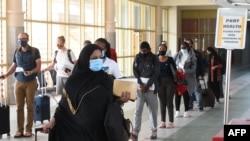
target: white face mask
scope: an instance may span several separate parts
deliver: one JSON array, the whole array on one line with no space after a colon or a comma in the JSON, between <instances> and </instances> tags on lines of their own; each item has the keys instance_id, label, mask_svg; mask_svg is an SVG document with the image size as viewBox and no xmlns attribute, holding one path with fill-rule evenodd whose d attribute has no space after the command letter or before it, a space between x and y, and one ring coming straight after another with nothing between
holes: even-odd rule
<instances>
[{"instance_id":1,"label":"white face mask","mask_svg":"<svg viewBox=\"0 0 250 141\"><path fill-rule=\"evenodd\" d=\"M181 51L183 54L187 53L187 49L181 49Z\"/></svg>"}]
</instances>

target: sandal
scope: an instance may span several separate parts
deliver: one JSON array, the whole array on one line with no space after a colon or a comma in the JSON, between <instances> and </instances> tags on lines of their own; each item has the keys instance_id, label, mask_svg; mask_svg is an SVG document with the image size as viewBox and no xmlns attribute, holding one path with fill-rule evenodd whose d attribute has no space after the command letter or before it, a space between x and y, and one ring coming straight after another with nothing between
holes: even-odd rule
<instances>
[{"instance_id":1,"label":"sandal","mask_svg":"<svg viewBox=\"0 0 250 141\"><path fill-rule=\"evenodd\" d=\"M23 136L24 137L31 137L33 134L31 132L27 131Z\"/></svg>"},{"instance_id":2,"label":"sandal","mask_svg":"<svg viewBox=\"0 0 250 141\"><path fill-rule=\"evenodd\" d=\"M156 131L152 131L152 133L150 137L151 140L156 140L157 138L157 131L155 130Z\"/></svg>"},{"instance_id":3,"label":"sandal","mask_svg":"<svg viewBox=\"0 0 250 141\"><path fill-rule=\"evenodd\" d=\"M160 128L166 128L165 122L161 122L161 124L157 127Z\"/></svg>"},{"instance_id":4,"label":"sandal","mask_svg":"<svg viewBox=\"0 0 250 141\"><path fill-rule=\"evenodd\" d=\"M157 134L153 135L153 133L150 137L151 140L156 140L157 138Z\"/></svg>"},{"instance_id":5,"label":"sandal","mask_svg":"<svg viewBox=\"0 0 250 141\"><path fill-rule=\"evenodd\" d=\"M168 128L174 128L174 126L172 122L169 122L167 126L165 127Z\"/></svg>"},{"instance_id":6,"label":"sandal","mask_svg":"<svg viewBox=\"0 0 250 141\"><path fill-rule=\"evenodd\" d=\"M134 133L131 133L130 139L133 141L137 141L138 139L138 135Z\"/></svg>"},{"instance_id":7,"label":"sandal","mask_svg":"<svg viewBox=\"0 0 250 141\"><path fill-rule=\"evenodd\" d=\"M23 133L19 132L15 132L17 133L14 135L14 138L19 138L23 137Z\"/></svg>"}]
</instances>

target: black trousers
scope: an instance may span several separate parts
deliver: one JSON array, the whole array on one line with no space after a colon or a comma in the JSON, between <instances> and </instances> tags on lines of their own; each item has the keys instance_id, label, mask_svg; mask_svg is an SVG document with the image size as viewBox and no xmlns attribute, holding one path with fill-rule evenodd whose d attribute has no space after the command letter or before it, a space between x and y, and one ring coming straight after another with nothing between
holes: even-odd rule
<instances>
[{"instance_id":1,"label":"black trousers","mask_svg":"<svg viewBox=\"0 0 250 141\"><path fill-rule=\"evenodd\" d=\"M167 107L169 119L169 122L173 122L174 120L174 106L173 104L175 92L175 87L174 80L172 78L168 77L162 77L164 78L160 78L159 84L160 84L158 95L160 103L161 121L165 122L166 120L166 107Z\"/></svg>"},{"instance_id":2,"label":"black trousers","mask_svg":"<svg viewBox=\"0 0 250 141\"><path fill-rule=\"evenodd\" d=\"M183 97L184 101L184 107L185 111L188 111L189 109L189 95L187 90L183 95L180 95L176 93L175 96L175 101L176 111L180 111L181 97Z\"/></svg>"}]
</instances>

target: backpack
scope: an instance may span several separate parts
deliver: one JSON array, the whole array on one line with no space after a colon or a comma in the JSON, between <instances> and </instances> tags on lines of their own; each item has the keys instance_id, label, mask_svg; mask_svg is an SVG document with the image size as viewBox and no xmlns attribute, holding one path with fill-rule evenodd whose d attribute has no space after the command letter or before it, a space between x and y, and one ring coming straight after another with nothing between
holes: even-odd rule
<instances>
[{"instance_id":1,"label":"backpack","mask_svg":"<svg viewBox=\"0 0 250 141\"><path fill-rule=\"evenodd\" d=\"M67 55L69 60L73 65L74 63L72 60L70 53L71 49L67 49ZM57 49L55 52L54 62L56 63L57 62L56 58L58 51Z\"/></svg>"}]
</instances>

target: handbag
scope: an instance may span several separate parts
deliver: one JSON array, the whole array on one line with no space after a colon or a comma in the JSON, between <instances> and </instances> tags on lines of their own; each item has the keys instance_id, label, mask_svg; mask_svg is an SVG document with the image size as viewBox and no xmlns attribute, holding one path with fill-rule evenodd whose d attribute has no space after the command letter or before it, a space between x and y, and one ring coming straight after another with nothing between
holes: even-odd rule
<instances>
[{"instance_id":1,"label":"handbag","mask_svg":"<svg viewBox=\"0 0 250 141\"><path fill-rule=\"evenodd\" d=\"M107 110L105 117L104 125L106 134L108 139L108 141L128 141L130 137L131 122L129 119L125 119L124 116L123 111L119 103L117 102L113 102L109 104Z\"/></svg>"},{"instance_id":2,"label":"handbag","mask_svg":"<svg viewBox=\"0 0 250 141\"><path fill-rule=\"evenodd\" d=\"M177 93L180 95L184 94L187 90L187 88L188 82L187 82L185 74L182 72L177 70L176 73L177 78L176 87Z\"/></svg>"}]
</instances>

